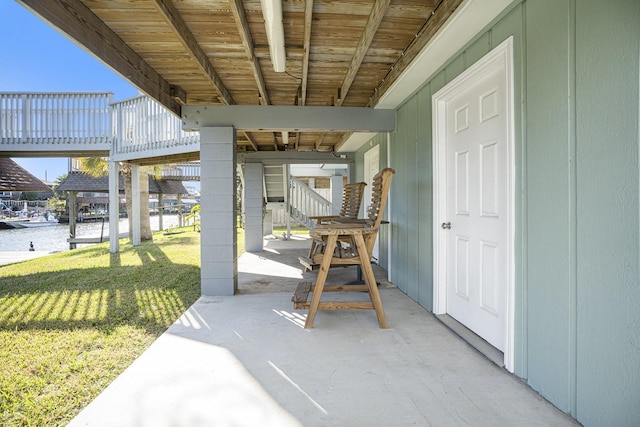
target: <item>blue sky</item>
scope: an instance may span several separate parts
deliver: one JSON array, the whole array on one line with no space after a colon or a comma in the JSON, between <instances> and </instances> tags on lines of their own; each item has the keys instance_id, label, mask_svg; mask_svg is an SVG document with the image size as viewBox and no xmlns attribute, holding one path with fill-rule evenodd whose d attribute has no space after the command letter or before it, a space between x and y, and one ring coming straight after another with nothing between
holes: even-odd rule
<instances>
[{"instance_id":1,"label":"blue sky","mask_svg":"<svg viewBox=\"0 0 640 427\"><path fill-rule=\"evenodd\" d=\"M11 0L0 0L0 87L0 92L57 92L68 91L79 92L90 91L113 92L115 101L126 99L137 95L137 89L106 66L21 5ZM39 159L13 158L16 162L38 178L53 181L68 170L68 159Z\"/></svg>"}]
</instances>

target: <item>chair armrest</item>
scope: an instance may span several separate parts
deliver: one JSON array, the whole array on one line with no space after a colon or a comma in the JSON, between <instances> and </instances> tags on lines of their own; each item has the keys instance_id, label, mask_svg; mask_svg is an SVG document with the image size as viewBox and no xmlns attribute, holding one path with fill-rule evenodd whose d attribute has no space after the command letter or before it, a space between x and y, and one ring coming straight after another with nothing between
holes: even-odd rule
<instances>
[{"instance_id":1,"label":"chair armrest","mask_svg":"<svg viewBox=\"0 0 640 427\"><path fill-rule=\"evenodd\" d=\"M375 228L332 228L317 228L311 231L310 234L312 237L317 236L327 236L334 235L341 236L363 234L361 235L368 234L377 233L379 229Z\"/></svg>"},{"instance_id":2,"label":"chair armrest","mask_svg":"<svg viewBox=\"0 0 640 427\"><path fill-rule=\"evenodd\" d=\"M317 220L331 220L338 219L341 217L339 216L310 216L307 218Z\"/></svg>"},{"instance_id":3,"label":"chair armrest","mask_svg":"<svg viewBox=\"0 0 640 427\"><path fill-rule=\"evenodd\" d=\"M368 219L358 219L343 217L338 217L338 219L334 221L334 222L342 224L352 224L350 225L366 224L367 220Z\"/></svg>"},{"instance_id":4,"label":"chair armrest","mask_svg":"<svg viewBox=\"0 0 640 427\"><path fill-rule=\"evenodd\" d=\"M313 229L346 229L350 228L359 229L366 228L366 223L349 223L334 222L330 223L324 224L319 224Z\"/></svg>"}]
</instances>

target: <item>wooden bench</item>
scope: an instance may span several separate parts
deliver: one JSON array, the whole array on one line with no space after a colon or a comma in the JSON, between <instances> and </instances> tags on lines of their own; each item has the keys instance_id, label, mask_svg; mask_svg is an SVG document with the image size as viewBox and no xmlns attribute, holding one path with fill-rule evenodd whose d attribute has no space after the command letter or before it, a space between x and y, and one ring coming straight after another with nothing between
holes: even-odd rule
<instances>
[{"instance_id":1,"label":"wooden bench","mask_svg":"<svg viewBox=\"0 0 640 427\"><path fill-rule=\"evenodd\" d=\"M317 227L309 233L316 243L313 252L308 259L314 266L318 264L318 275L315 285L305 281L299 284L292 298L294 309L309 309L304 328L312 328L317 310L336 310L347 309L352 310L371 309L375 310L380 327L384 329L388 327L371 264L372 254L387 199L392 177L395 172L392 168L386 168L374 177L371 204L368 211L368 218L359 223L332 223ZM357 265L362 269L365 285L325 286L326 278L331 267ZM349 291L367 292L371 301L321 301L323 292L351 292ZM310 301L308 293L313 293Z\"/></svg>"}]
</instances>

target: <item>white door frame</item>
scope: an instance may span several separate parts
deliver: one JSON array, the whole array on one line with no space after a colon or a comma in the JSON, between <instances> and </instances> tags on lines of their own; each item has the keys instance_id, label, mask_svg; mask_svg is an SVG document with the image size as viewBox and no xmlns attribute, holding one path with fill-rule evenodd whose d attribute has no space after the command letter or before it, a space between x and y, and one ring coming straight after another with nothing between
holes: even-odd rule
<instances>
[{"instance_id":1,"label":"white door frame","mask_svg":"<svg viewBox=\"0 0 640 427\"><path fill-rule=\"evenodd\" d=\"M506 78L505 86L507 99L507 131L506 152L508 167L506 172L508 209L506 220L507 228L507 243L505 332L506 336L504 359L505 369L514 372L515 296L515 240L515 193L514 189L515 167L514 148L515 144L514 115L513 36L511 36L432 96L433 118L433 159L434 201L433 242L434 246L433 309L434 314L443 314L447 313L446 250L446 231L441 228L440 224L446 221L446 106L447 100L457 95L484 74L504 66Z\"/></svg>"}]
</instances>

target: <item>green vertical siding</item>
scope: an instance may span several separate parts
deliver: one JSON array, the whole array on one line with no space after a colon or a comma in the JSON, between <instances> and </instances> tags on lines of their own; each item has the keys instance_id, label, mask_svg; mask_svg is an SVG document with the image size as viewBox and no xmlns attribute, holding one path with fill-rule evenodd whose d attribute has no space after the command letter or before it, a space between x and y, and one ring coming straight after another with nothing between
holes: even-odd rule
<instances>
[{"instance_id":1,"label":"green vertical siding","mask_svg":"<svg viewBox=\"0 0 640 427\"><path fill-rule=\"evenodd\" d=\"M573 112L571 90L572 78L568 73L571 53L569 48L571 35L567 29L570 11L566 0L539 0L526 3L526 125L527 143L526 147L527 165L526 179L528 218L524 231L527 237L528 267L527 283L528 335L528 376L530 385L566 412L573 411L568 391L573 380L569 357L572 341L570 326L576 316L571 304L571 257L572 226L575 221L571 208L571 188L574 178L571 174L569 164L571 152L570 117Z\"/></svg>"},{"instance_id":2,"label":"green vertical siding","mask_svg":"<svg viewBox=\"0 0 640 427\"><path fill-rule=\"evenodd\" d=\"M431 310L433 306L433 292L428 292L432 284L433 270L433 264L427 261L433 259L432 219L433 215L433 192L432 153L429 142L432 135L431 120L420 120L424 117L431 117L432 113L430 89L417 93L417 118L418 122L416 146L416 171L424 169L424 173L416 174L417 194L417 205L415 222L418 228L415 230L414 237L417 247L417 275L416 279L417 295L416 300L423 306Z\"/></svg>"},{"instance_id":3,"label":"green vertical siding","mask_svg":"<svg viewBox=\"0 0 640 427\"><path fill-rule=\"evenodd\" d=\"M388 163L387 140L387 134L378 134L359 149L356 153L355 159L356 159L353 182L359 182L364 181L364 171L363 167L364 161L364 154L374 146L379 146L379 162L380 169L387 167ZM379 233L379 257L378 264L387 269L389 265L388 255L389 239L389 231L387 225L383 225ZM389 220L389 208L387 208L383 218ZM364 211L361 211L362 215L364 217Z\"/></svg>"},{"instance_id":4,"label":"green vertical siding","mask_svg":"<svg viewBox=\"0 0 640 427\"><path fill-rule=\"evenodd\" d=\"M409 122L407 109L400 109L397 114L397 127L396 136L391 151L392 166L396 171L391 187L393 204L391 211L394 215L392 220L393 240L395 247L392 252L394 256L392 260L392 279L405 293L409 291L409 286L407 278L409 269L416 268L408 265L408 242L413 224L408 224L408 207L409 203L408 182L408 176L416 171L407 169L407 160L410 156L411 147L410 136L404 137L409 133L408 128L415 124Z\"/></svg>"},{"instance_id":5,"label":"green vertical siding","mask_svg":"<svg viewBox=\"0 0 640 427\"><path fill-rule=\"evenodd\" d=\"M640 302L639 265L640 217L638 160L640 101L640 0L615 0L604 3L593 0L528 0L516 4L433 75L398 109L396 130L391 136L389 162L396 171L389 210L392 257L388 265L393 283L426 308L432 310L433 276L433 190L431 96L510 35L514 37L516 195L515 272L515 372L546 398L587 426L640 426Z\"/></svg>"},{"instance_id":6,"label":"green vertical siding","mask_svg":"<svg viewBox=\"0 0 640 427\"><path fill-rule=\"evenodd\" d=\"M577 335L577 416L587 424L595 426L640 426L640 287L638 273L639 206L638 157L640 14L640 0L624 0L602 3L592 0L579 0L576 5L577 193L578 222L577 233L577 312L578 316Z\"/></svg>"}]
</instances>

